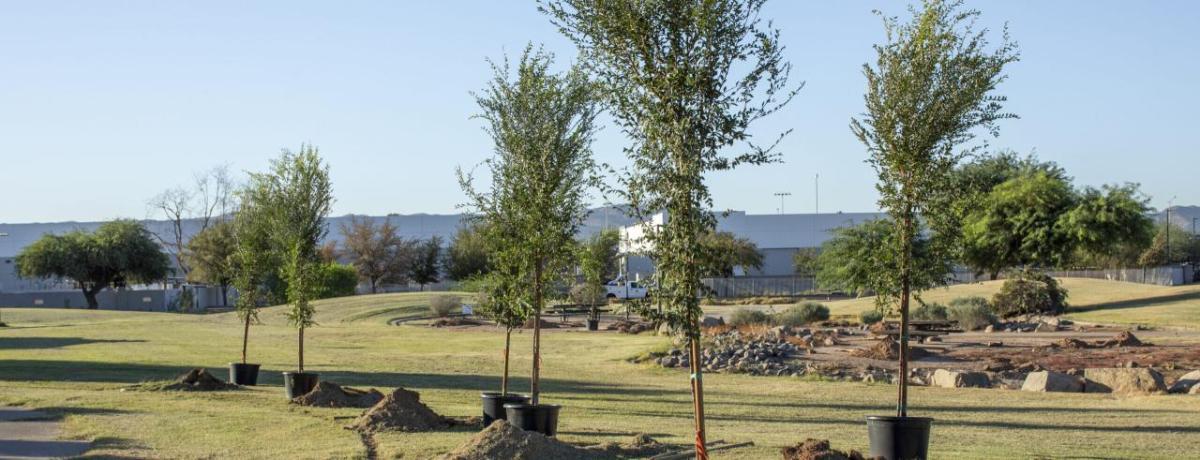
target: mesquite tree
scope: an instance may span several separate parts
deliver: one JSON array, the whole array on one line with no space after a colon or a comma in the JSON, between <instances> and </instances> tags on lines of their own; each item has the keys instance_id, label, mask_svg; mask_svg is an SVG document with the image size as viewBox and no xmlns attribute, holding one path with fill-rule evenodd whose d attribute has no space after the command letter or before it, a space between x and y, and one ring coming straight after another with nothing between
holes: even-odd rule
<instances>
[{"instance_id":1,"label":"mesquite tree","mask_svg":"<svg viewBox=\"0 0 1200 460\"><path fill-rule=\"evenodd\" d=\"M704 180L706 172L729 169L742 164L761 164L775 160L774 148L778 141L759 146L750 141L749 125L784 106L799 89L788 86L789 64L783 60L778 30L758 19L764 0L718 0L702 2L687 0L548 0L540 7L576 46L587 69L603 88L602 94L617 123L633 143L626 150L633 168L622 180L635 215L644 219L664 209L667 217L661 227L647 225L647 238L656 267L654 295L666 309L662 320L689 338L698 456L705 457L699 321L701 310L698 296L704 289L700 281L708 253L700 240L715 228L711 197ZM730 154L730 148L745 148Z\"/></svg>"},{"instance_id":2,"label":"mesquite tree","mask_svg":"<svg viewBox=\"0 0 1200 460\"><path fill-rule=\"evenodd\" d=\"M328 167L321 160L317 149L310 145L303 145L297 154L285 149L278 158L273 160L269 172L251 174L249 187L253 190L262 190L261 202L263 221L268 226L272 249L280 256L280 274L287 284L287 302L292 305L287 317L298 330L298 372L304 372L304 333L306 328L314 325L314 310L310 302L317 296L320 269L319 246L327 231L326 218L330 211L333 199Z\"/></svg>"},{"instance_id":3,"label":"mesquite tree","mask_svg":"<svg viewBox=\"0 0 1200 460\"><path fill-rule=\"evenodd\" d=\"M908 346L909 296L929 287L929 279L914 278L914 246L921 217L939 235L938 228L954 221L946 204L952 181L951 173L958 161L984 145L957 150L974 140L976 128L985 128L991 135L998 135L996 121L1016 116L1003 111L1004 98L992 93L1005 78L1003 67L1017 60L1016 45L1010 42L1006 31L1001 44L990 51L986 31L973 28L980 12L960 9L960 1L926 0L921 8L911 8L912 22L901 22L897 17L883 17L887 43L876 45L876 64L864 64L863 72L867 79L866 112L850 124L853 132L869 150L869 162L878 174L879 205L890 214L897 235L886 248L898 263L898 269L881 275L887 279L876 300L883 303L898 300L901 319L900 378L897 415L907 416ZM934 244L933 251L949 251L950 244Z\"/></svg>"},{"instance_id":4,"label":"mesquite tree","mask_svg":"<svg viewBox=\"0 0 1200 460\"><path fill-rule=\"evenodd\" d=\"M511 78L509 64L492 64L494 77L482 93L475 95L482 112L477 117L485 121L485 128L495 143L494 156L486 161L491 174L491 190L486 194L473 190L470 176L460 172L460 182L472 201L471 207L483 218L492 248L493 267L518 277L526 286L515 298L504 299L515 308L526 308L534 323L531 387L531 404L539 403L540 345L540 316L549 282L569 269L574 253L575 237L587 213L585 201L588 188L595 183L595 168L590 149L597 109L592 96L592 87L581 70L575 67L563 74L552 73L553 55L527 47L517 66L515 80Z\"/></svg>"}]
</instances>

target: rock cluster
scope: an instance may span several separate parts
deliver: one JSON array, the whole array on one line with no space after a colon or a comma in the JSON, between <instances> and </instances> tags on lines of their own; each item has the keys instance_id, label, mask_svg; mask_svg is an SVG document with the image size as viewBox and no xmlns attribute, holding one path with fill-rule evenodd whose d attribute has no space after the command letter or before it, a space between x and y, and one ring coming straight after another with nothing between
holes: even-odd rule
<instances>
[{"instance_id":1,"label":"rock cluster","mask_svg":"<svg viewBox=\"0 0 1200 460\"><path fill-rule=\"evenodd\" d=\"M789 358L802 353L801 348L780 338L767 336L761 337L744 336L739 331L733 330L712 337L712 345L703 350L701 366L705 372L719 372L744 373L755 375L774 375L778 376L802 374L798 367L788 363ZM680 349L672 349L664 356L658 359L658 364L667 368L690 367L689 355Z\"/></svg>"}]
</instances>

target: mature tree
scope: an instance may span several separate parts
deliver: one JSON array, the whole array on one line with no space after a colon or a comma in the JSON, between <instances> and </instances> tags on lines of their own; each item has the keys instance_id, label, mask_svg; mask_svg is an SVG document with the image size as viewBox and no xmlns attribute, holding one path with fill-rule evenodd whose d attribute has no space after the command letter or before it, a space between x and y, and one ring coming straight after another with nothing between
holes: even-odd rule
<instances>
[{"instance_id":1,"label":"mature tree","mask_svg":"<svg viewBox=\"0 0 1200 460\"><path fill-rule=\"evenodd\" d=\"M899 270L899 260L894 252L878 250L899 245L895 240L897 234L895 224L887 219L878 219L835 230L833 237L824 243L815 263L818 285L825 289L840 290L859 296L889 291L891 281L888 274ZM933 244L930 238L923 235L919 226L916 239L911 244L913 251L913 277L915 285L928 286L944 283L952 268L948 259L933 253ZM890 302L879 306L882 313L894 306Z\"/></svg>"},{"instance_id":2,"label":"mature tree","mask_svg":"<svg viewBox=\"0 0 1200 460\"><path fill-rule=\"evenodd\" d=\"M1149 246L1154 234L1154 222L1149 216L1148 198L1141 194L1136 183L1120 186L1107 185L1100 189L1088 187L1077 193L1076 206L1062 215L1057 222L1057 229L1066 234L1074 246L1073 263L1088 266L1098 266L1106 268L1126 267L1136 264L1137 252Z\"/></svg>"},{"instance_id":3,"label":"mature tree","mask_svg":"<svg viewBox=\"0 0 1200 460\"><path fill-rule=\"evenodd\" d=\"M192 269L188 276L189 281L215 285L221 289L222 299L222 306L227 306L227 290L235 275L236 254L237 246L235 234L236 229L232 221L221 221L195 235L187 244L187 260Z\"/></svg>"},{"instance_id":4,"label":"mature tree","mask_svg":"<svg viewBox=\"0 0 1200 460\"><path fill-rule=\"evenodd\" d=\"M401 237L398 228L387 219L381 224L377 224L369 217L352 216L349 225L343 223L340 228L343 235L343 252L350 258L350 262L357 270L360 279L370 285L370 293L376 293L379 286L383 284L402 284L408 282L408 271L413 261L416 242Z\"/></svg>"},{"instance_id":5,"label":"mature tree","mask_svg":"<svg viewBox=\"0 0 1200 460\"><path fill-rule=\"evenodd\" d=\"M1074 195L1068 183L1040 172L1011 179L997 186L966 216L963 229L964 261L981 273L989 273L994 280L1004 269L1019 266L1053 267L1063 262L1072 254L1072 239L1058 225L1060 218L1075 206Z\"/></svg>"},{"instance_id":6,"label":"mature tree","mask_svg":"<svg viewBox=\"0 0 1200 460\"><path fill-rule=\"evenodd\" d=\"M700 240L700 244L709 253L704 257L705 265L704 276L717 277L734 277L736 266L745 269L762 269L764 256L755 243L746 238L737 236L730 232L721 232L708 232Z\"/></svg>"},{"instance_id":7,"label":"mature tree","mask_svg":"<svg viewBox=\"0 0 1200 460\"><path fill-rule=\"evenodd\" d=\"M1161 266L1187 262L1192 255L1200 252L1200 239L1196 239L1187 231L1175 225L1163 222L1156 225L1156 231L1151 242L1138 257L1138 265L1145 267Z\"/></svg>"},{"instance_id":8,"label":"mature tree","mask_svg":"<svg viewBox=\"0 0 1200 460\"><path fill-rule=\"evenodd\" d=\"M440 279L440 262L442 258L442 238L436 235L415 245L408 269L408 276L415 282L419 284L422 292L426 284L437 283Z\"/></svg>"},{"instance_id":9,"label":"mature tree","mask_svg":"<svg viewBox=\"0 0 1200 460\"><path fill-rule=\"evenodd\" d=\"M151 233L162 244L169 249L182 273L186 278L191 270L187 254L187 244L189 237L185 228L187 222L197 222L198 232L202 232L214 224L224 220L236 207L233 181L229 174L227 165L222 165L194 175L192 187L179 186L168 189L148 201L148 206L152 213L156 213L168 222L171 232L169 237Z\"/></svg>"},{"instance_id":10,"label":"mature tree","mask_svg":"<svg viewBox=\"0 0 1200 460\"><path fill-rule=\"evenodd\" d=\"M820 252L817 248L799 248L793 255L793 266L796 274L802 276L815 276L819 270L820 266L818 265Z\"/></svg>"},{"instance_id":11,"label":"mature tree","mask_svg":"<svg viewBox=\"0 0 1200 460\"><path fill-rule=\"evenodd\" d=\"M489 270L488 261L487 245L483 232L477 224L465 225L459 228L446 249L443 264L448 278L457 281L467 280L484 274Z\"/></svg>"},{"instance_id":12,"label":"mature tree","mask_svg":"<svg viewBox=\"0 0 1200 460\"><path fill-rule=\"evenodd\" d=\"M867 80L866 114L852 121L852 130L870 152L869 162L878 174L879 205L893 218L896 236L892 245L881 250L891 251L898 267L897 271L880 275L888 277L877 299L899 298L901 321L900 379L897 414L907 416L908 348L908 319L910 295L928 287L915 282L914 243L917 239L920 214L935 232L953 222L953 213L944 206L930 206L946 203L953 181L952 171L964 154L956 149L974 139L976 129L981 127L997 135L996 121L1015 116L1003 112L1004 98L992 93L1005 78L1003 70L1006 65L1017 60L1016 46L1008 41L1007 32L998 48L988 51L987 30L977 31L973 27L980 14L977 10L960 10L961 1L943 0L925 0L921 8L911 8L912 22L902 22L896 17L883 17L887 42L876 46L877 62L864 65L863 72ZM934 254L940 253L945 245L933 244Z\"/></svg>"},{"instance_id":13,"label":"mature tree","mask_svg":"<svg viewBox=\"0 0 1200 460\"><path fill-rule=\"evenodd\" d=\"M281 259L280 274L287 287L286 298L291 307L287 318L298 330L298 372L304 372L304 333L306 328L314 325L314 310L310 302L319 294L320 271L319 246L327 232L326 218L329 214L333 199L328 167L321 159L316 147L303 144L297 153L285 149L278 158L272 160L269 172L251 174L248 190L255 194L253 201L262 208L260 216L269 230L271 246Z\"/></svg>"},{"instance_id":14,"label":"mature tree","mask_svg":"<svg viewBox=\"0 0 1200 460\"><path fill-rule=\"evenodd\" d=\"M493 267L521 280L525 288L506 300L511 306L528 308L534 324L531 382L531 404L539 404L541 356L540 314L551 279L563 275L572 262L575 248L575 237L586 216L586 189L594 183L594 168L590 148L597 109L593 99L592 86L579 68L573 68L564 74L552 73L553 56L529 46L522 54L513 79L507 60L502 65L492 64L493 77L489 85L476 98L486 130L494 141L494 156L486 161L492 176L491 190L485 193L474 190L470 177L460 172L460 181L471 198L471 207L483 220L492 249Z\"/></svg>"},{"instance_id":15,"label":"mature tree","mask_svg":"<svg viewBox=\"0 0 1200 460\"><path fill-rule=\"evenodd\" d=\"M318 267L318 284L314 299L323 299L356 295L360 276L355 266L333 262L322 262Z\"/></svg>"},{"instance_id":16,"label":"mature tree","mask_svg":"<svg viewBox=\"0 0 1200 460\"><path fill-rule=\"evenodd\" d=\"M96 295L105 288L133 283L150 283L164 279L169 270L169 260L147 230L138 222L131 220L116 220L102 225L91 233L79 230L60 235L47 234L20 252L15 259L20 276L30 278L63 278L73 280L83 292L89 309L98 309Z\"/></svg>"},{"instance_id":17,"label":"mature tree","mask_svg":"<svg viewBox=\"0 0 1200 460\"><path fill-rule=\"evenodd\" d=\"M632 162L632 171L623 180L634 215L646 221L651 213L667 212L663 226L650 228L646 239L656 266L654 294L666 310L660 319L688 338L698 456L706 458L701 370L699 322L704 250L699 240L715 227L712 200L704 180L709 171L729 169L741 164L761 164L773 160L775 141L762 146L750 142L749 126L787 103L798 90L787 85L790 65L783 60L778 30L759 20L764 0L724 0L701 2L686 0L548 0L540 7L578 48L582 60L599 85L615 120L633 144L626 151ZM745 147L742 153L727 154L730 148Z\"/></svg>"}]
</instances>

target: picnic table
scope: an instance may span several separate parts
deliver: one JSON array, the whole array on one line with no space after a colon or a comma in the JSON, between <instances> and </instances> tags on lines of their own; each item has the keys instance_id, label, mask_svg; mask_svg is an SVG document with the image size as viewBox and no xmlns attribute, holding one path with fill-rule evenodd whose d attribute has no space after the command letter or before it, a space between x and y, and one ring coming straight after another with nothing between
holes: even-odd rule
<instances>
[{"instance_id":1,"label":"picnic table","mask_svg":"<svg viewBox=\"0 0 1200 460\"><path fill-rule=\"evenodd\" d=\"M601 313L606 313L611 312L610 308L604 307L597 305L575 304L562 304L552 306L546 310L546 314L553 316L559 316L564 323L571 316L578 316L587 315L589 319L598 320Z\"/></svg>"}]
</instances>

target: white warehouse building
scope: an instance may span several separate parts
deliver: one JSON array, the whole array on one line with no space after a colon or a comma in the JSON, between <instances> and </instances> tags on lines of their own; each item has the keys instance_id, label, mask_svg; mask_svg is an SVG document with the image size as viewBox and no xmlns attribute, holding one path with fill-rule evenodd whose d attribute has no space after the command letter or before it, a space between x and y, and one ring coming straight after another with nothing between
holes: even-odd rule
<instances>
[{"instance_id":1,"label":"white warehouse building","mask_svg":"<svg viewBox=\"0 0 1200 460\"><path fill-rule=\"evenodd\" d=\"M879 212L857 213L787 214L749 214L739 211L717 214L717 231L728 232L753 242L764 255L763 266L758 269L749 269L739 274L750 276L787 276L795 274L793 258L795 253L802 249L817 248L832 237L835 229L857 225L867 221L883 218L887 215ZM655 215L646 223L631 225L620 229L621 241L620 251L623 257L623 269L630 279L640 279L649 276L653 270L653 263L644 255L649 248L643 238L646 225L662 225L668 217L664 212Z\"/></svg>"}]
</instances>

